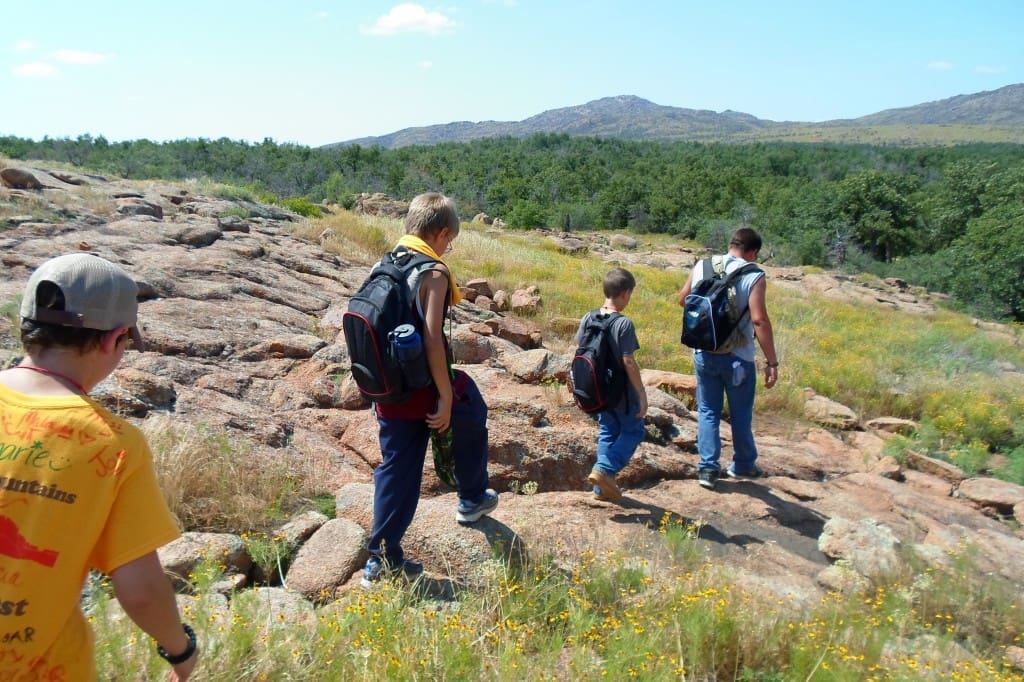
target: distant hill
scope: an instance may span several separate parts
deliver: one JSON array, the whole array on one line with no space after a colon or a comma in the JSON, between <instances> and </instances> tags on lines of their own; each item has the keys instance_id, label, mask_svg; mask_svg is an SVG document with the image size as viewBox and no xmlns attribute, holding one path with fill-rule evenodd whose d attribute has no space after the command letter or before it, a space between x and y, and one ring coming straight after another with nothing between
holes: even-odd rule
<instances>
[{"instance_id":1,"label":"distant hill","mask_svg":"<svg viewBox=\"0 0 1024 682\"><path fill-rule=\"evenodd\" d=\"M504 136L525 137L543 133L658 141L707 141L738 142L783 140L807 142L816 141L860 142L894 144L934 144L972 142L1024 142L1024 84L1014 84L992 91L959 96L909 107L887 110L855 119L841 119L817 123L799 122L777 122L730 110L717 112L659 105L639 97L628 95L602 98L582 105L549 110L518 122L489 121L475 122L465 121L404 129L382 136L361 138L325 145L329 148L349 145L378 146L385 148L467 141Z\"/></svg>"},{"instance_id":2,"label":"distant hill","mask_svg":"<svg viewBox=\"0 0 1024 682\"><path fill-rule=\"evenodd\" d=\"M992 91L959 96L909 107L887 110L855 119L851 122L860 125L883 125L932 124L947 125L956 124L1024 127L1024 84L1014 84Z\"/></svg>"}]
</instances>

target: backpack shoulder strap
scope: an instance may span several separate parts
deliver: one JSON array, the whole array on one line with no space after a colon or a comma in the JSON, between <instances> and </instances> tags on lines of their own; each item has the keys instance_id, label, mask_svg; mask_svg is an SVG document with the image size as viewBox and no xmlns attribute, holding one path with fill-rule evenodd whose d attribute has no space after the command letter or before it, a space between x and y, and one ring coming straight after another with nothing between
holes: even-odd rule
<instances>
[{"instance_id":1,"label":"backpack shoulder strap","mask_svg":"<svg viewBox=\"0 0 1024 682\"><path fill-rule=\"evenodd\" d=\"M710 279L716 276L716 271L714 267L714 262L712 257L708 257L697 262L694 266L694 271L699 271L700 276L692 281L694 285L707 279Z\"/></svg>"},{"instance_id":2,"label":"backpack shoulder strap","mask_svg":"<svg viewBox=\"0 0 1024 682\"><path fill-rule=\"evenodd\" d=\"M390 256L391 261L404 272L407 273L419 267L428 263L439 263L442 262L422 253L408 249L407 247L401 246L384 256L386 257Z\"/></svg>"},{"instance_id":3,"label":"backpack shoulder strap","mask_svg":"<svg viewBox=\"0 0 1024 682\"><path fill-rule=\"evenodd\" d=\"M746 264L736 269L727 275L726 280L729 283L740 278L745 275L755 272L764 272L754 263L746 263Z\"/></svg>"},{"instance_id":4,"label":"backpack shoulder strap","mask_svg":"<svg viewBox=\"0 0 1024 682\"><path fill-rule=\"evenodd\" d=\"M614 312L606 314L602 314L600 309L596 309L590 312L590 323L605 329L610 329L611 326L614 320L623 315L618 312Z\"/></svg>"}]
</instances>

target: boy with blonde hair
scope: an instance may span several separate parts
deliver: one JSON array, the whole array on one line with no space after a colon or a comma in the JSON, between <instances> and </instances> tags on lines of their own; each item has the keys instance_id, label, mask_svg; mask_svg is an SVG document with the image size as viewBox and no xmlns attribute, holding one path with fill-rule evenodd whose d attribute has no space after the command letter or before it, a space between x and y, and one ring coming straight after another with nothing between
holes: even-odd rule
<instances>
[{"instance_id":1,"label":"boy with blonde hair","mask_svg":"<svg viewBox=\"0 0 1024 682\"><path fill-rule=\"evenodd\" d=\"M475 383L465 372L450 370L448 345L444 333L444 323L449 307L462 299L453 275L441 259L460 232L460 223L453 200L438 193L426 193L413 198L406 218L404 235L395 247L428 255L434 261L412 271L407 277L417 328L423 342L432 383L413 392L406 401L396 404L374 403L378 421L382 461L374 473L374 520L368 545L369 557L362 576L362 586L368 588L384 577L402 573L411 578L422 573L422 564L405 558L401 542L417 510L427 445L433 432L452 436L455 477L460 495L455 517L459 524L472 524L498 506L498 494L488 487L487 407Z\"/></svg>"}]
</instances>

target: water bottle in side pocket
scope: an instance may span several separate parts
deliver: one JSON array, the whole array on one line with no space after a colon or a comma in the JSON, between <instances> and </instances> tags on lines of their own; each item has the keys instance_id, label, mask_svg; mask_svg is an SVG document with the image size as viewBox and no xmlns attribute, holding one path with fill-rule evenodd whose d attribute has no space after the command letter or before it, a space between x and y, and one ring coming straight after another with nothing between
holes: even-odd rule
<instances>
[{"instance_id":1,"label":"water bottle in side pocket","mask_svg":"<svg viewBox=\"0 0 1024 682\"><path fill-rule=\"evenodd\" d=\"M412 324L404 324L395 328L389 335L392 351L402 369L402 374L407 386L413 389L421 388L430 384L432 379L426 359L424 347L421 336Z\"/></svg>"}]
</instances>

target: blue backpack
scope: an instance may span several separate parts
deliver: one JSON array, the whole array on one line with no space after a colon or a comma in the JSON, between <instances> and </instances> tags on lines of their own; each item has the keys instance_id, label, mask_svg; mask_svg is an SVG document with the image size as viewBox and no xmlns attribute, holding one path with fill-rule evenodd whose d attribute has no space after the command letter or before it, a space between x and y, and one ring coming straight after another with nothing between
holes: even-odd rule
<instances>
[{"instance_id":1,"label":"blue backpack","mask_svg":"<svg viewBox=\"0 0 1024 682\"><path fill-rule=\"evenodd\" d=\"M703 260L703 272L708 274L694 285L684 301L682 325L681 342L691 348L708 351L726 352L743 344L745 340L740 329L743 318L749 315L749 306L740 311L736 303L736 282L745 274L761 271L756 264L748 263L726 275L724 273L724 261L719 258L717 268L712 258Z\"/></svg>"}]
</instances>

